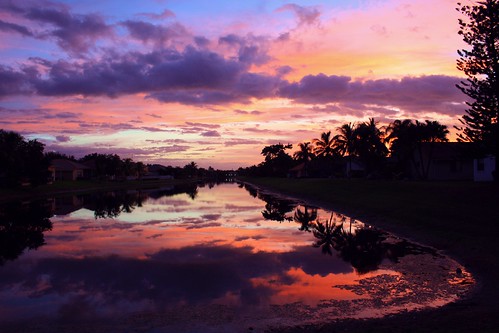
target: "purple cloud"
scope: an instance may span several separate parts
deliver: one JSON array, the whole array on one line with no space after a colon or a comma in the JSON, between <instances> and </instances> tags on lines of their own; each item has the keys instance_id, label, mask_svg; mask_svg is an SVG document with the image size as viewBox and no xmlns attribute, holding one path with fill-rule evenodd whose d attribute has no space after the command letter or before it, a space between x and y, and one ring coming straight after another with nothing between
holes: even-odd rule
<instances>
[{"instance_id":1,"label":"purple cloud","mask_svg":"<svg viewBox=\"0 0 499 333\"><path fill-rule=\"evenodd\" d=\"M255 110L251 111L239 110L234 110L233 112L237 114L241 114L248 115L246 114L256 115L260 115L265 113L260 111Z\"/></svg>"},{"instance_id":2,"label":"purple cloud","mask_svg":"<svg viewBox=\"0 0 499 333\"><path fill-rule=\"evenodd\" d=\"M369 104L378 107L396 107L411 112L419 112L430 111L453 114L463 112L465 98L459 90L455 88L455 84L459 82L460 78L442 75L436 75L416 77L405 77L400 80L390 79L369 80L364 82L354 81L348 76L329 76L322 74L305 76L299 82L283 83L279 89L278 96L309 104L317 104L340 103L347 108L350 103L352 109L358 109Z\"/></svg>"},{"instance_id":3,"label":"purple cloud","mask_svg":"<svg viewBox=\"0 0 499 333\"><path fill-rule=\"evenodd\" d=\"M23 17L35 21L46 24L53 27L53 29L49 29L38 34L39 38L51 37L55 38L59 46L63 49L75 54L85 53L93 47L99 38L108 37L113 36L113 31L111 26L107 25L102 17L96 14L90 14L82 15L70 13L68 9L61 5L57 6L51 3L49 7L37 5L25 8L17 7L17 10L21 12Z\"/></svg>"},{"instance_id":4,"label":"purple cloud","mask_svg":"<svg viewBox=\"0 0 499 333\"><path fill-rule=\"evenodd\" d=\"M262 141L246 139L230 139L232 140L225 141L224 145L228 147L232 146L245 145L261 145L262 143Z\"/></svg>"},{"instance_id":5,"label":"purple cloud","mask_svg":"<svg viewBox=\"0 0 499 333\"><path fill-rule=\"evenodd\" d=\"M20 34L24 36L33 36L32 32L25 27L17 24L6 22L2 20L0 20L0 31L9 32L15 32Z\"/></svg>"},{"instance_id":6,"label":"purple cloud","mask_svg":"<svg viewBox=\"0 0 499 333\"><path fill-rule=\"evenodd\" d=\"M31 79L30 75L26 72L21 71L17 71L5 66L0 65L0 98L4 96L25 94L29 94L32 90L29 82Z\"/></svg>"},{"instance_id":7,"label":"purple cloud","mask_svg":"<svg viewBox=\"0 0 499 333\"><path fill-rule=\"evenodd\" d=\"M55 137L58 142L67 142L71 141L71 138L68 136L63 135L59 135Z\"/></svg>"},{"instance_id":8,"label":"purple cloud","mask_svg":"<svg viewBox=\"0 0 499 333\"><path fill-rule=\"evenodd\" d=\"M287 4L277 9L277 11L292 11L297 17L300 25L306 24L309 25L313 24L318 21L321 12L317 8L300 6L296 4Z\"/></svg>"},{"instance_id":9,"label":"purple cloud","mask_svg":"<svg viewBox=\"0 0 499 333\"><path fill-rule=\"evenodd\" d=\"M308 75L302 78L299 82L289 83L282 85L279 92L280 96L306 103L319 104L343 99L345 95L349 92L349 84L352 78L345 76L328 76L324 74L320 74L316 75Z\"/></svg>"},{"instance_id":10,"label":"purple cloud","mask_svg":"<svg viewBox=\"0 0 499 333\"><path fill-rule=\"evenodd\" d=\"M137 15L145 17L152 19L159 20L165 19L172 18L176 17L175 13L170 10L166 9L161 13L160 14L150 13L141 13Z\"/></svg>"},{"instance_id":11,"label":"purple cloud","mask_svg":"<svg viewBox=\"0 0 499 333\"><path fill-rule=\"evenodd\" d=\"M186 125L198 127L207 128L220 128L220 125L218 124L211 124L201 123L189 122L185 122Z\"/></svg>"},{"instance_id":12,"label":"purple cloud","mask_svg":"<svg viewBox=\"0 0 499 333\"><path fill-rule=\"evenodd\" d=\"M180 24L176 23L167 26L157 25L142 21L137 21L127 20L121 24L126 27L129 32L131 37L138 40L146 42L150 41L157 45L162 46L167 42L177 37L184 36L188 34L186 28Z\"/></svg>"},{"instance_id":13,"label":"purple cloud","mask_svg":"<svg viewBox=\"0 0 499 333\"><path fill-rule=\"evenodd\" d=\"M259 37L251 36L243 37L238 35L232 34L228 34L230 35L223 36L219 38L219 44L224 44L238 50L238 60L243 63L250 64L255 64L259 65L267 63L271 58L267 53L267 40L263 38Z\"/></svg>"},{"instance_id":14,"label":"purple cloud","mask_svg":"<svg viewBox=\"0 0 499 333\"><path fill-rule=\"evenodd\" d=\"M201 136L206 137L219 137L221 136L219 132L215 130L210 130L212 131L206 131L202 133L201 132Z\"/></svg>"}]
</instances>

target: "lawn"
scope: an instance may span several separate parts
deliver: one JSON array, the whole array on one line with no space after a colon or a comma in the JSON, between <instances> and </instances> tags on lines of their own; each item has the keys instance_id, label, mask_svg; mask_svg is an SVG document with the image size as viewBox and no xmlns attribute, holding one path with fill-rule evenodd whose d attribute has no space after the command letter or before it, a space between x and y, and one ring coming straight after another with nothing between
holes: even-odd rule
<instances>
[{"instance_id":1,"label":"lawn","mask_svg":"<svg viewBox=\"0 0 499 333\"><path fill-rule=\"evenodd\" d=\"M499 285L498 249L497 242L499 234L499 187L494 183L452 182L388 181L356 179L291 179L269 178L249 178L244 180L258 186L265 187L353 217L405 237L445 251L466 266L477 278L479 282L476 293L469 299L454 303L438 310L400 315L381 320L355 321L348 321L317 327L306 327L290 329L291 332L356 332L497 332L499 325Z\"/></svg>"}]
</instances>

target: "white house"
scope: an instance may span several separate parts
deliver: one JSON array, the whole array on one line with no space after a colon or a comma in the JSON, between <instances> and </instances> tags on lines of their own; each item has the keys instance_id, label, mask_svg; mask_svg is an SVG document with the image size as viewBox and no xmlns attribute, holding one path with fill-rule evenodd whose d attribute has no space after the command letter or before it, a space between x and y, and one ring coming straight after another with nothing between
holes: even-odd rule
<instances>
[{"instance_id":1,"label":"white house","mask_svg":"<svg viewBox=\"0 0 499 333\"><path fill-rule=\"evenodd\" d=\"M493 171L495 170L495 156L489 156L482 158L474 159L474 181L494 181L493 175Z\"/></svg>"}]
</instances>

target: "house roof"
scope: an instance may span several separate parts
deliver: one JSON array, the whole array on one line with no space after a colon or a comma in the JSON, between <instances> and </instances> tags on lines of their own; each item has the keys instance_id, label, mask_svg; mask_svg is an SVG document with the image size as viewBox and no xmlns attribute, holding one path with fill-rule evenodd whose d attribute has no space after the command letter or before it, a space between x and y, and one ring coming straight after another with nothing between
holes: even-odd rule
<instances>
[{"instance_id":1,"label":"house roof","mask_svg":"<svg viewBox=\"0 0 499 333\"><path fill-rule=\"evenodd\" d=\"M296 166L288 170L291 171L300 171L304 169L305 165L305 163L301 163Z\"/></svg>"},{"instance_id":2,"label":"house roof","mask_svg":"<svg viewBox=\"0 0 499 333\"><path fill-rule=\"evenodd\" d=\"M70 160L60 159L55 159L51 161L51 166L57 170L62 171L71 171L80 169L81 170L89 169L90 168L84 165Z\"/></svg>"}]
</instances>

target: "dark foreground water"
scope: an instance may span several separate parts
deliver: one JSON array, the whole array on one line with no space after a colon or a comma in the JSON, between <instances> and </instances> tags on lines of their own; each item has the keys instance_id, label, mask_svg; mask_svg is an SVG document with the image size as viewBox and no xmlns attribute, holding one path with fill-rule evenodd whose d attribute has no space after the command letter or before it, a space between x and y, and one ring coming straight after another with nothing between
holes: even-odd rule
<instances>
[{"instance_id":1,"label":"dark foreground water","mask_svg":"<svg viewBox=\"0 0 499 333\"><path fill-rule=\"evenodd\" d=\"M366 318L445 305L468 293L474 284L473 278L456 262L433 249L403 240L348 217L258 190L247 185L231 183L212 186L188 186L150 191L110 192L31 202L11 203L0 207L0 332L261 332L268 328L326 322L344 318Z\"/></svg>"}]
</instances>

